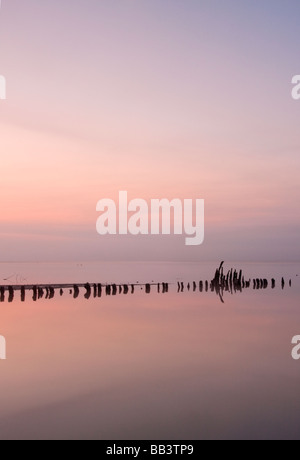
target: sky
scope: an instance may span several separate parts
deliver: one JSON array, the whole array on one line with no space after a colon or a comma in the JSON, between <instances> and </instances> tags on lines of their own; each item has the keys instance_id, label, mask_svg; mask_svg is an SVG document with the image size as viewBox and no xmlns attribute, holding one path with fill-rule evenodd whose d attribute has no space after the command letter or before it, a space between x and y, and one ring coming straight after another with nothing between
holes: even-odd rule
<instances>
[{"instance_id":1,"label":"sky","mask_svg":"<svg viewBox=\"0 0 300 460\"><path fill-rule=\"evenodd\" d=\"M7 80L7 101L0 101L0 261L137 260L233 260L300 261L300 236L299 199L300 102L291 98L292 76L300 73L299 50L299 0L229 0L223 1L205 0L3 0L0 12L0 72ZM205 243L197 247L185 247L184 236L99 236L96 231L96 203L103 198L117 199L120 190L128 191L129 198L205 199Z\"/></svg>"}]
</instances>

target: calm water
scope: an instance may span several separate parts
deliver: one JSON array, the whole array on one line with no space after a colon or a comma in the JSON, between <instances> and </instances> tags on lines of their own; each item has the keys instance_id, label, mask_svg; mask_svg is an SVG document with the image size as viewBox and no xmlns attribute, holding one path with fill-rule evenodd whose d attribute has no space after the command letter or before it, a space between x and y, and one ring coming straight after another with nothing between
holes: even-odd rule
<instances>
[{"instance_id":1,"label":"calm water","mask_svg":"<svg viewBox=\"0 0 300 460\"><path fill-rule=\"evenodd\" d=\"M7 340L7 361L0 361L0 439L247 439L300 438L300 363L291 359L291 338L300 334L300 282L300 264L234 264L251 277L277 278L277 288L263 291L249 290L234 296L225 293L223 305L214 293L184 292L177 295L177 280L194 281L213 277L216 264L82 264L0 264L0 283L13 283L54 283L107 282L111 283L174 282L168 294L159 294L153 291L150 295L138 289L134 295L122 295L85 300L82 293L75 301L66 289L62 297L34 302L28 296L25 303L20 302L18 292L13 303L0 303L0 332ZM282 276L292 280L292 288L287 287L282 291L279 281Z\"/></svg>"}]
</instances>

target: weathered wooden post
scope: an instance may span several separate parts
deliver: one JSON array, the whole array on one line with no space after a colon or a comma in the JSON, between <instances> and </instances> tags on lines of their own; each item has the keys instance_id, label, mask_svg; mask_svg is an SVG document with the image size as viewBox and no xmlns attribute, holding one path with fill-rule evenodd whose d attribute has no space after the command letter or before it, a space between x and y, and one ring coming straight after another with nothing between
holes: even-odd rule
<instances>
[{"instance_id":1,"label":"weathered wooden post","mask_svg":"<svg viewBox=\"0 0 300 460\"><path fill-rule=\"evenodd\" d=\"M272 278L272 289L275 289L276 285L276 282L274 278Z\"/></svg>"},{"instance_id":2,"label":"weathered wooden post","mask_svg":"<svg viewBox=\"0 0 300 460\"><path fill-rule=\"evenodd\" d=\"M89 283L86 283L84 287L85 287L86 291L85 295L84 296L85 299L88 300L90 299L91 295L91 287Z\"/></svg>"},{"instance_id":3,"label":"weathered wooden post","mask_svg":"<svg viewBox=\"0 0 300 460\"><path fill-rule=\"evenodd\" d=\"M73 290L73 298L76 299L79 297L80 291L78 285L74 285Z\"/></svg>"},{"instance_id":4,"label":"weathered wooden post","mask_svg":"<svg viewBox=\"0 0 300 460\"><path fill-rule=\"evenodd\" d=\"M33 289L33 296L32 298L34 302L36 302L38 298L38 290L37 286L34 286Z\"/></svg>"},{"instance_id":5,"label":"weathered wooden post","mask_svg":"<svg viewBox=\"0 0 300 460\"><path fill-rule=\"evenodd\" d=\"M49 298L50 300L54 298L55 294L55 289L51 286L49 289Z\"/></svg>"},{"instance_id":6,"label":"weathered wooden post","mask_svg":"<svg viewBox=\"0 0 300 460\"><path fill-rule=\"evenodd\" d=\"M9 286L8 288L9 298L8 296L8 301L9 303L13 302L14 298L14 290L12 286Z\"/></svg>"},{"instance_id":7,"label":"weathered wooden post","mask_svg":"<svg viewBox=\"0 0 300 460\"><path fill-rule=\"evenodd\" d=\"M0 288L0 302L4 302L5 300L5 289L2 285Z\"/></svg>"},{"instance_id":8,"label":"weathered wooden post","mask_svg":"<svg viewBox=\"0 0 300 460\"><path fill-rule=\"evenodd\" d=\"M98 289L97 288L97 284L94 284L93 287L93 297L96 298L97 296Z\"/></svg>"}]
</instances>

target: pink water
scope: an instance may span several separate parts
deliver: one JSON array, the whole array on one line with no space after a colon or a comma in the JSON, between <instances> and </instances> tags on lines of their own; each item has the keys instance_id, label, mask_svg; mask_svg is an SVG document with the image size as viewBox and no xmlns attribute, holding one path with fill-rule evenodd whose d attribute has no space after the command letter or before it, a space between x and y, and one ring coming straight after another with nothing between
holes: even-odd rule
<instances>
[{"instance_id":1,"label":"pink water","mask_svg":"<svg viewBox=\"0 0 300 460\"><path fill-rule=\"evenodd\" d=\"M0 304L0 332L7 340L7 361L0 361L0 439L257 439L300 438L300 362L291 359L292 337L300 334L299 282L300 264L234 264L239 268L244 268L249 277L275 277L278 282L275 290L257 291L250 290L234 296L226 294L223 305L214 293L184 292L177 295L177 280L194 281L213 277L216 264L81 264L28 264L0 265L0 280L12 276L11 282L45 283L102 282L174 282L168 294L158 294L155 290L149 295L138 289L133 295L84 299L83 294L75 301L67 290L62 297L34 303L28 295L25 303L21 303L17 294L14 302ZM282 290L279 281L282 276L292 280L292 287Z\"/></svg>"}]
</instances>

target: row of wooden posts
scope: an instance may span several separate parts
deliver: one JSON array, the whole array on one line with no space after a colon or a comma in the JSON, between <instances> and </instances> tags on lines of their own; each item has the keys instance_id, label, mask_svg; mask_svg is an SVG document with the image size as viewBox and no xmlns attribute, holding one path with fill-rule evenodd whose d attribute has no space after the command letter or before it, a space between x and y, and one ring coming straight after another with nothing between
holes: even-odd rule
<instances>
[{"instance_id":1,"label":"row of wooden posts","mask_svg":"<svg viewBox=\"0 0 300 460\"><path fill-rule=\"evenodd\" d=\"M41 299L53 299L57 291L59 291L60 296L63 296L66 290L76 299L80 296L80 289L85 288L84 298L88 300L91 298L100 298L104 295L109 296L115 296L118 294L128 295L126 294L134 294L137 288L145 290L146 294L150 294L154 285L157 289L157 293L165 293L169 292L169 283L163 283L165 282L157 284L124 284L120 285L114 284L92 284L88 283L84 284L76 284L72 285L68 284L54 285L25 285L23 286L15 285L0 286L0 303L7 301L10 303L14 301L15 295L16 292L20 291L21 301L25 303L27 291L32 293L32 300L35 302Z\"/></svg>"},{"instance_id":2,"label":"row of wooden posts","mask_svg":"<svg viewBox=\"0 0 300 460\"><path fill-rule=\"evenodd\" d=\"M211 281L210 285L211 291L214 291L220 298L223 303L223 298L224 292L230 292L231 294L241 292L245 289L253 288L255 290L267 289L269 286L269 282L267 279L263 278L246 279L244 275L242 270L237 271L232 268L225 274L224 271L224 262L222 262L220 266L216 271L214 279ZM276 285L276 281L273 277L271 280L271 288L275 289ZM281 288L284 289L286 284L285 280L282 276L281 281ZM293 281L289 280L289 286L291 287Z\"/></svg>"},{"instance_id":3,"label":"row of wooden posts","mask_svg":"<svg viewBox=\"0 0 300 460\"><path fill-rule=\"evenodd\" d=\"M16 286L12 285L4 286L0 286L0 302L5 302L7 293L7 300L9 303L13 302L16 291L20 291L22 303L26 300L26 292L31 291L33 301L37 301L41 299L53 299L58 290L61 297L67 289L75 300L80 296L80 289L85 288L84 298L88 300L92 297L99 298L103 295L110 296L115 296L118 294L134 294L136 289L140 289L145 290L146 294L150 294L154 288L159 293L165 294L169 292L169 283L164 283L132 284L124 284L120 285L114 284L74 284L40 285L30 285ZM182 282L177 282L177 292L181 293L185 291L214 292L219 296L222 303L225 291L232 294L240 292L251 287L255 290L267 289L270 284L273 290L276 286L276 282L273 277L270 282L266 279L257 278L253 279L246 279L242 270L237 271L233 269L229 270L225 275L224 270L224 261L216 271L213 280L207 281L194 282L186 284ZM286 282L283 277L281 280L281 289L285 288ZM288 284L291 286L291 279Z\"/></svg>"}]
</instances>

